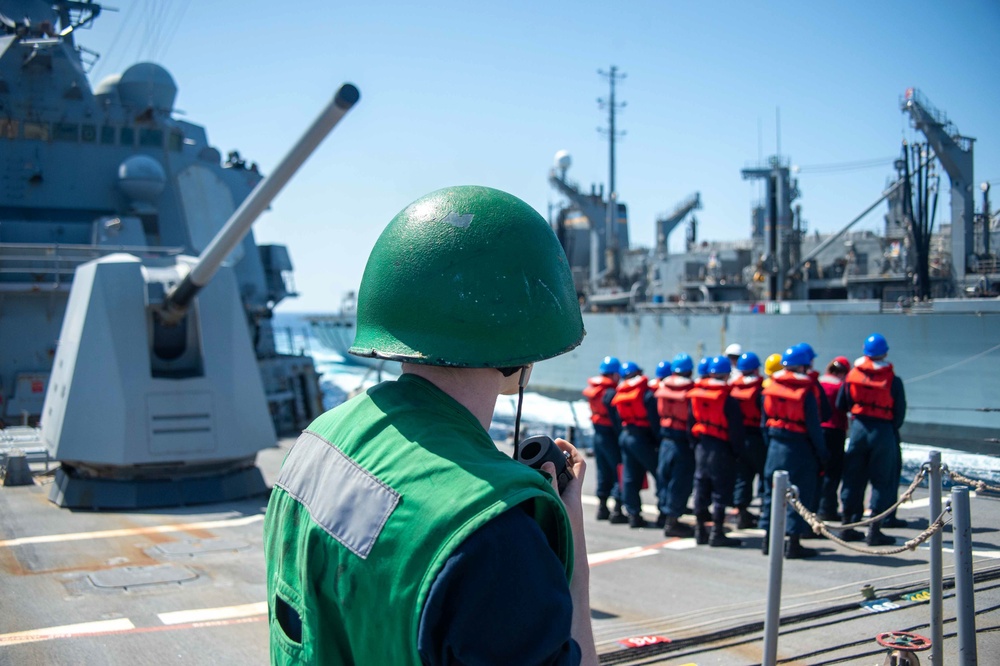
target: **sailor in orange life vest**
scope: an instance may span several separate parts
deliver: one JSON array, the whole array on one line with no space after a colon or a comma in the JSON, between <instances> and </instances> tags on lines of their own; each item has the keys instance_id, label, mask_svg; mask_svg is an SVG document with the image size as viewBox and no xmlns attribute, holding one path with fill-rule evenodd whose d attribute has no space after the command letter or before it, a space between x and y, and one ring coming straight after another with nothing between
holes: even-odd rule
<instances>
[{"instance_id":1,"label":"sailor in orange life vest","mask_svg":"<svg viewBox=\"0 0 1000 666\"><path fill-rule=\"evenodd\" d=\"M728 382L732 367L725 356L715 356L708 362L707 376L702 376L688 394L688 420L689 436L696 442L695 451L696 469L695 474L694 507L696 518L695 536L697 543L720 547L739 547L742 541L725 536L724 523L727 506L732 505L735 479L736 460L746 441L742 413L736 400L730 396L731 387ZM706 523L710 503L713 508L710 515L713 523L710 535Z\"/></svg>"},{"instance_id":2,"label":"sailor in orange life vest","mask_svg":"<svg viewBox=\"0 0 1000 666\"><path fill-rule=\"evenodd\" d=\"M659 423L654 394L650 387L650 382L636 363L628 361L622 367L621 372L624 378L611 402L621 422L620 442L623 466L622 493L629 524L632 528L645 528L647 524L641 513L640 488L647 472L655 472L657 465L657 456ZM657 496L660 489L657 485Z\"/></svg>"},{"instance_id":3,"label":"sailor in orange life vest","mask_svg":"<svg viewBox=\"0 0 1000 666\"><path fill-rule=\"evenodd\" d=\"M691 377L693 369L693 360L687 353L678 353L671 363L661 362L657 374L661 373L660 366L665 366L670 372L662 377L655 392L661 437L656 477L660 491L659 505L665 536L688 537L693 536L693 529L678 520L686 510L688 499L693 489L695 465L694 452L687 434L687 392L695 385Z\"/></svg>"},{"instance_id":4,"label":"sailor in orange life vest","mask_svg":"<svg viewBox=\"0 0 1000 666\"><path fill-rule=\"evenodd\" d=\"M873 515L881 514L897 500L900 466L898 431L905 418L906 404L903 383L894 373L892 365L884 360L889 348L886 339L876 332L868 337L863 345L864 356L855 361L855 367L850 370L837 397L837 405L854 415L849 432L850 442L845 452L841 496L846 523L861 520L866 486L871 483L871 508ZM873 522L864 538L869 545L892 545L896 539L882 533L880 524ZM849 528L840 535L846 540L862 540L861 532Z\"/></svg>"},{"instance_id":5,"label":"sailor in orange life vest","mask_svg":"<svg viewBox=\"0 0 1000 666\"><path fill-rule=\"evenodd\" d=\"M831 405L831 417L821 423L827 448L831 457L820 480L820 495L818 516L825 521L839 521L843 518L838 509L838 489L842 475L845 441L848 423L846 410L836 407L836 398L851 364L847 357L839 356L829 363L824 374L819 377L819 382Z\"/></svg>"},{"instance_id":6,"label":"sailor in orange life vest","mask_svg":"<svg viewBox=\"0 0 1000 666\"><path fill-rule=\"evenodd\" d=\"M820 374L812 366L813 362L818 355L808 343L802 342L794 346L808 355L809 361L805 373L814 383L814 392L818 401L819 414L821 422L828 420L831 416L832 406L825 393L820 385L819 380ZM817 507L810 507L812 511Z\"/></svg>"},{"instance_id":7,"label":"sailor in orange life vest","mask_svg":"<svg viewBox=\"0 0 1000 666\"><path fill-rule=\"evenodd\" d=\"M812 359L807 350L798 345L786 349L782 357L783 370L777 372L771 377L772 381L763 391L763 422L768 440L768 450L765 468L765 489L759 526L769 532L773 473L777 470L787 470L790 484L798 486L799 498L806 507L814 507L818 493L819 474L829 459L820 422L815 382L806 374ZM790 505L787 509L786 533L789 537L785 550L785 557L791 559L814 557L818 551L801 546L800 539L812 529ZM763 552L768 555L769 537L765 533Z\"/></svg>"},{"instance_id":8,"label":"sailor in orange life vest","mask_svg":"<svg viewBox=\"0 0 1000 666\"><path fill-rule=\"evenodd\" d=\"M617 473L618 466L621 462L621 449L618 441L620 425L617 421L617 413L610 406L620 379L620 362L616 357L608 356L600 363L599 375L588 379L588 385L583 391L592 412L591 418L594 429L594 447L597 469L596 494L599 502L597 516L597 520L609 520L613 523L623 523L628 521L621 508L621 495ZM614 507L610 510L607 504L609 499L614 499Z\"/></svg>"},{"instance_id":9,"label":"sailor in orange life vest","mask_svg":"<svg viewBox=\"0 0 1000 666\"><path fill-rule=\"evenodd\" d=\"M745 446L737 461L736 478L734 492L734 504L739 513L737 529L748 529L756 526L757 517L750 512L749 507L754 495L754 477L763 478L767 448L761 427L762 407L762 385L763 379L760 375L760 359L753 351L741 354L737 363L737 373L731 382L732 387L730 395L738 401L742 413L745 432Z\"/></svg>"}]
</instances>

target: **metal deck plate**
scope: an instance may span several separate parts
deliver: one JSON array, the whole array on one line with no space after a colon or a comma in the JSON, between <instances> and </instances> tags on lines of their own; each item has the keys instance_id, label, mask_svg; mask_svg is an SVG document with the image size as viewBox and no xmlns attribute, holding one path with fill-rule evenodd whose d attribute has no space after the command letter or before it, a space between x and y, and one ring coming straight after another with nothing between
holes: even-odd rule
<instances>
[{"instance_id":1,"label":"metal deck plate","mask_svg":"<svg viewBox=\"0 0 1000 666\"><path fill-rule=\"evenodd\" d=\"M104 588L125 588L137 586L170 583L179 583L196 579L199 575L185 567L169 564L162 565L125 567L103 571L99 571L88 574L89 579L94 586Z\"/></svg>"}]
</instances>

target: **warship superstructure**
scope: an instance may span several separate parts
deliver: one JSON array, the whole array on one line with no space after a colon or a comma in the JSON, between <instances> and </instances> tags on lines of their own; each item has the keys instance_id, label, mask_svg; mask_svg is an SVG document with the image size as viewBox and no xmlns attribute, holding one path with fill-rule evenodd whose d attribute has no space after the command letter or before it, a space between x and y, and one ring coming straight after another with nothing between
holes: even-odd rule
<instances>
[{"instance_id":1,"label":"warship superstructure","mask_svg":"<svg viewBox=\"0 0 1000 666\"><path fill-rule=\"evenodd\" d=\"M42 410L74 275L81 265L117 252L148 259L200 254L263 177L258 166L232 151L225 157L209 143L205 128L174 115L177 85L166 68L148 62L136 64L91 86L86 73L95 55L75 43L78 32L100 16L103 7L92 1L0 1L0 418L6 424L37 424ZM295 294L288 248L276 244L258 245L250 232L228 256L236 282L237 306L246 325L266 397L266 408L278 433L294 432L309 423L322 409L316 370L309 355L278 353L271 321L275 305Z\"/></svg>"}]
</instances>

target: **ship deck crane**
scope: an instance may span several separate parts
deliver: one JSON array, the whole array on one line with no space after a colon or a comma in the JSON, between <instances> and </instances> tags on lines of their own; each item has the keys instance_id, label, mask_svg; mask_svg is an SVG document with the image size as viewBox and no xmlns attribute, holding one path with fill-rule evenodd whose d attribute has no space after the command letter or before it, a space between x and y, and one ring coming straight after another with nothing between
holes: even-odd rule
<instances>
[{"instance_id":1,"label":"ship deck crane","mask_svg":"<svg viewBox=\"0 0 1000 666\"><path fill-rule=\"evenodd\" d=\"M909 113L914 127L923 133L932 147L950 180L951 188L951 248L954 277L959 284L963 283L967 272L967 262L974 253L973 198L973 138L962 136L955 125L943 113L938 110L916 88L908 88L901 100L901 110Z\"/></svg>"},{"instance_id":2,"label":"ship deck crane","mask_svg":"<svg viewBox=\"0 0 1000 666\"><path fill-rule=\"evenodd\" d=\"M690 212L701 209L700 192L695 192L678 204L672 212L657 217L656 222L657 237L656 242L657 252L662 255L668 254L668 239L671 232L676 228Z\"/></svg>"}]
</instances>

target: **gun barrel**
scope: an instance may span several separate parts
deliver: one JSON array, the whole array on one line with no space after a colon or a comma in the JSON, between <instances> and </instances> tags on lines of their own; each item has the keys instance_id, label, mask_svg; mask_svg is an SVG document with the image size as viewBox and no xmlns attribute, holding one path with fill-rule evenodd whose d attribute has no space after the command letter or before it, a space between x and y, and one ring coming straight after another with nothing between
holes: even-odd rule
<instances>
[{"instance_id":1,"label":"gun barrel","mask_svg":"<svg viewBox=\"0 0 1000 666\"><path fill-rule=\"evenodd\" d=\"M164 309L168 311L183 311L198 293L213 277L225 258L243 239L254 222L322 141L359 99L360 93L354 85L345 82L337 92L332 100L298 141L275 168L272 173L259 183L228 220L200 256L184 280L165 297Z\"/></svg>"}]
</instances>

